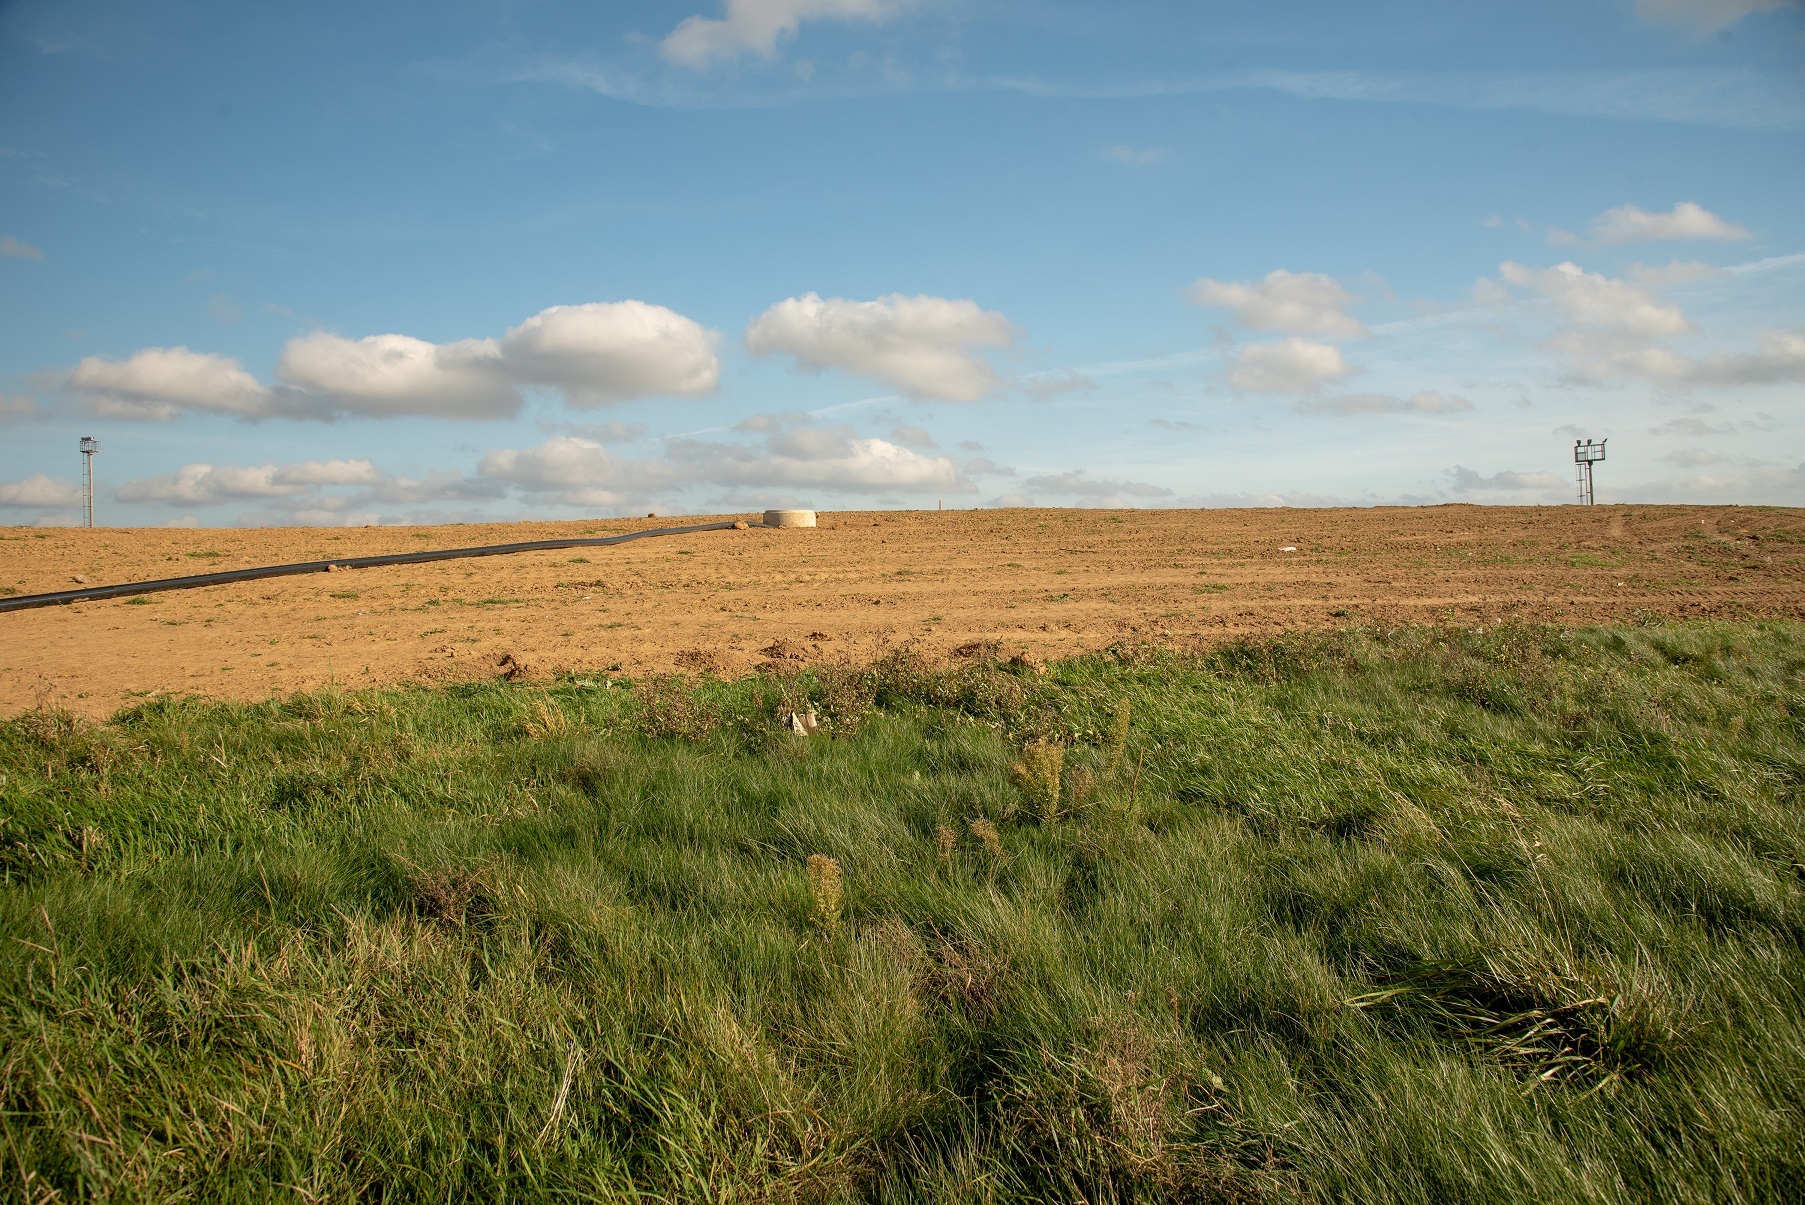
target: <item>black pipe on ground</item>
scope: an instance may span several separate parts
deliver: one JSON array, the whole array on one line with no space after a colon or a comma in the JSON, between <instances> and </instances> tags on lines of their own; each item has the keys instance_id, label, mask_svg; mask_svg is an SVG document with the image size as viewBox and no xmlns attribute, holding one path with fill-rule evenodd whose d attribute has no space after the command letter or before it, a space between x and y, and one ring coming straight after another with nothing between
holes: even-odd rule
<instances>
[{"instance_id":1,"label":"black pipe on ground","mask_svg":"<svg viewBox=\"0 0 1805 1205\"><path fill-rule=\"evenodd\" d=\"M94 587L50 593L0 598L0 612L21 610L294 575L348 569L411 564L465 558L618 544L644 538L677 535L735 528L735 522L729 521L681 527L649 529L615 536L538 541L468 548L402 553L260 567L141 582Z\"/></svg>"}]
</instances>

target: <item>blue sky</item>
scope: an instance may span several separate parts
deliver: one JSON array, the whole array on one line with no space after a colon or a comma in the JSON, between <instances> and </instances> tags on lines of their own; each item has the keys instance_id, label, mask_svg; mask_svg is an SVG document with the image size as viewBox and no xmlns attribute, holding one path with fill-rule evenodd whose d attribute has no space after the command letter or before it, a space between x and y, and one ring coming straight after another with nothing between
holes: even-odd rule
<instances>
[{"instance_id":1,"label":"blue sky","mask_svg":"<svg viewBox=\"0 0 1805 1205\"><path fill-rule=\"evenodd\" d=\"M1611 438L1599 499L1805 505L1805 10L1791 0L1611 0L1327 3L1016 0L685 0L679 3L182 3L14 0L0 19L0 523L73 522L81 434L98 436L99 521L135 525L421 522L815 507L1568 502L1574 437Z\"/></svg>"}]
</instances>

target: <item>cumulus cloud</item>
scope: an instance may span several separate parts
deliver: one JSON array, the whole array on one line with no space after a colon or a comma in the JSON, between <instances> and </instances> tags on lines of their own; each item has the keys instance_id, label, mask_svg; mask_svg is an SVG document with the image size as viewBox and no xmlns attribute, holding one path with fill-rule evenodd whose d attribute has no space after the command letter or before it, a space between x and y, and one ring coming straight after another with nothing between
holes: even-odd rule
<instances>
[{"instance_id":1,"label":"cumulus cloud","mask_svg":"<svg viewBox=\"0 0 1805 1205\"><path fill-rule=\"evenodd\" d=\"M1345 377L1355 370L1345 363L1338 347L1294 336L1277 343L1248 345L1241 349L1229 373L1229 380L1239 388L1259 392L1306 392L1325 382Z\"/></svg>"},{"instance_id":2,"label":"cumulus cloud","mask_svg":"<svg viewBox=\"0 0 1805 1205\"><path fill-rule=\"evenodd\" d=\"M1618 353L1586 366L1586 375L1598 379L1634 377L1675 385L1759 386L1793 384L1805 384L1805 331L1765 331L1759 335L1757 350L1749 352L1725 352L1696 359L1659 347Z\"/></svg>"},{"instance_id":3,"label":"cumulus cloud","mask_svg":"<svg viewBox=\"0 0 1805 1205\"><path fill-rule=\"evenodd\" d=\"M86 398L95 411L105 417L156 420L172 419L182 408L253 418L269 413L270 392L231 357L192 351L184 346L142 349L123 360L86 357L65 375L63 385Z\"/></svg>"},{"instance_id":4,"label":"cumulus cloud","mask_svg":"<svg viewBox=\"0 0 1805 1205\"><path fill-rule=\"evenodd\" d=\"M892 428L889 433L891 440L904 446L918 450L933 450L939 447L929 432L919 426L913 425L900 425Z\"/></svg>"},{"instance_id":5,"label":"cumulus cloud","mask_svg":"<svg viewBox=\"0 0 1805 1205\"><path fill-rule=\"evenodd\" d=\"M1563 479L1547 472L1502 471L1487 476L1461 466L1455 466L1447 471L1452 488L1459 493L1486 491L1515 492L1544 491L1562 488L1567 484Z\"/></svg>"},{"instance_id":6,"label":"cumulus cloud","mask_svg":"<svg viewBox=\"0 0 1805 1205\"><path fill-rule=\"evenodd\" d=\"M667 446L666 460L686 478L733 485L811 487L856 491L924 492L928 491L967 492L970 488L949 458L923 454L882 439L856 436L848 430L790 429L768 437L763 448L695 441L673 441Z\"/></svg>"},{"instance_id":7,"label":"cumulus cloud","mask_svg":"<svg viewBox=\"0 0 1805 1205\"><path fill-rule=\"evenodd\" d=\"M1023 482L1024 487L1035 493L1074 496L1091 499L1131 497L1138 498L1160 498L1171 497L1173 492L1169 489L1145 482L1121 481L1087 477L1081 470L1061 474L1030 477Z\"/></svg>"},{"instance_id":8,"label":"cumulus cloud","mask_svg":"<svg viewBox=\"0 0 1805 1205\"><path fill-rule=\"evenodd\" d=\"M0 506L30 509L56 509L80 506L82 500L81 489L72 482L62 479L54 479L40 472L16 482L0 482Z\"/></svg>"},{"instance_id":9,"label":"cumulus cloud","mask_svg":"<svg viewBox=\"0 0 1805 1205\"><path fill-rule=\"evenodd\" d=\"M1680 202L1669 212L1649 212L1633 204L1616 207L1597 216L1589 223L1588 230L1594 241L1612 245L1653 240L1738 240L1752 237L1751 231L1721 218L1694 202Z\"/></svg>"},{"instance_id":10,"label":"cumulus cloud","mask_svg":"<svg viewBox=\"0 0 1805 1205\"><path fill-rule=\"evenodd\" d=\"M1683 26L1700 33L1709 33L1732 24L1749 14L1773 11L1791 4L1796 6L1800 0L1636 0L1636 12L1647 21Z\"/></svg>"},{"instance_id":11,"label":"cumulus cloud","mask_svg":"<svg viewBox=\"0 0 1805 1205\"><path fill-rule=\"evenodd\" d=\"M373 485L384 481L383 476L369 460L332 459L324 461L306 461L278 467L270 479L274 484L286 486L357 485Z\"/></svg>"},{"instance_id":12,"label":"cumulus cloud","mask_svg":"<svg viewBox=\"0 0 1805 1205\"><path fill-rule=\"evenodd\" d=\"M483 455L478 472L481 476L519 488L530 494L551 495L571 505L614 505L626 497L622 487L639 489L644 482L630 479L623 462L601 444L578 436L562 435L529 449L495 449Z\"/></svg>"},{"instance_id":13,"label":"cumulus cloud","mask_svg":"<svg viewBox=\"0 0 1805 1205\"><path fill-rule=\"evenodd\" d=\"M1408 413L1435 414L1471 411L1475 408L1469 400L1459 395L1444 395L1435 390L1417 392L1408 398L1376 393L1347 394L1304 399L1294 405L1301 413L1345 416L1369 414Z\"/></svg>"},{"instance_id":14,"label":"cumulus cloud","mask_svg":"<svg viewBox=\"0 0 1805 1205\"><path fill-rule=\"evenodd\" d=\"M1694 329L1678 306L1662 300L1628 282L1587 271L1568 261L1543 269L1534 269L1508 260L1500 265L1500 276L1505 282L1546 296L1577 326L1651 339L1687 333Z\"/></svg>"},{"instance_id":15,"label":"cumulus cloud","mask_svg":"<svg viewBox=\"0 0 1805 1205\"><path fill-rule=\"evenodd\" d=\"M981 309L973 300L893 294L870 301L825 298L810 293L774 304L748 326L745 337L748 349L757 355L788 354L807 372L834 368L878 379L915 399L966 402L982 400L998 387L998 378L992 366L973 352L975 348L1008 346L1016 330L1002 314Z\"/></svg>"},{"instance_id":16,"label":"cumulus cloud","mask_svg":"<svg viewBox=\"0 0 1805 1205\"><path fill-rule=\"evenodd\" d=\"M650 395L693 396L714 390L720 367L713 350L715 335L690 319L660 306L633 301L548 307L496 339L468 339L439 344L395 333L354 338L318 331L289 340L280 355L274 387L261 384L234 358L177 348L147 348L119 361L91 356L63 375L62 384L103 417L170 420L186 409L254 418L431 417L473 420L506 418L520 413L523 385L557 389L571 406L584 407Z\"/></svg>"},{"instance_id":17,"label":"cumulus cloud","mask_svg":"<svg viewBox=\"0 0 1805 1205\"><path fill-rule=\"evenodd\" d=\"M27 258L41 261L44 257L42 251L38 247L22 242L10 235L0 235L0 257Z\"/></svg>"},{"instance_id":18,"label":"cumulus cloud","mask_svg":"<svg viewBox=\"0 0 1805 1205\"><path fill-rule=\"evenodd\" d=\"M831 489L844 491L967 492L971 488L949 458L925 455L883 439L859 437L844 429L791 428L771 433L757 445L686 439L668 440L663 456L655 459L625 459L600 444L574 436L560 436L529 449L497 449L484 455L478 475L563 504L594 506L616 505L623 500L690 484Z\"/></svg>"},{"instance_id":19,"label":"cumulus cloud","mask_svg":"<svg viewBox=\"0 0 1805 1205\"><path fill-rule=\"evenodd\" d=\"M499 348L495 340L464 340L443 345L401 335L389 334L350 339L323 331L290 340L282 352L276 375L299 392L282 393L269 409L277 413L387 417L426 415L462 419L506 418L518 413L522 398L502 372Z\"/></svg>"},{"instance_id":20,"label":"cumulus cloud","mask_svg":"<svg viewBox=\"0 0 1805 1205\"><path fill-rule=\"evenodd\" d=\"M1257 282L1227 282L1204 278L1195 281L1186 294L1197 305L1231 309L1238 324L1248 328L1345 338L1366 334L1365 326L1345 311L1354 298L1336 279L1320 273L1293 273L1279 268Z\"/></svg>"},{"instance_id":21,"label":"cumulus cloud","mask_svg":"<svg viewBox=\"0 0 1805 1205\"><path fill-rule=\"evenodd\" d=\"M241 466L216 466L204 463L189 464L171 473L124 482L115 490L115 498L122 503L156 503L186 506L204 506L226 501L291 498L309 493L321 486L376 485L384 478L369 460L337 460L309 461L285 465Z\"/></svg>"},{"instance_id":22,"label":"cumulus cloud","mask_svg":"<svg viewBox=\"0 0 1805 1205\"><path fill-rule=\"evenodd\" d=\"M507 373L516 380L558 388L574 406L588 406L653 395L696 396L714 391L719 381L719 362L714 352L715 336L696 322L665 307L630 299L620 302L549 307L508 331L499 344Z\"/></svg>"},{"instance_id":23,"label":"cumulus cloud","mask_svg":"<svg viewBox=\"0 0 1805 1205\"><path fill-rule=\"evenodd\" d=\"M901 0L726 0L724 16L716 19L694 14L681 22L660 44L661 53L670 61L694 68L703 68L717 60L731 59L748 51L772 58L780 39L793 38L804 20L826 19L879 21L901 7Z\"/></svg>"}]
</instances>

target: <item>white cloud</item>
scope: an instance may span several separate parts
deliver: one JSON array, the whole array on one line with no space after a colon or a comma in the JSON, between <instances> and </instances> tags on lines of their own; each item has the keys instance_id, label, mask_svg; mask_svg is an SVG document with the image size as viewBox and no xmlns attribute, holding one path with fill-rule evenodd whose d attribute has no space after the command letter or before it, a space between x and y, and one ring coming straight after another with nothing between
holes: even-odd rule
<instances>
[{"instance_id":1,"label":"white cloud","mask_svg":"<svg viewBox=\"0 0 1805 1205\"><path fill-rule=\"evenodd\" d=\"M143 349L120 361L96 357L85 358L64 376L64 385L85 396L98 413L107 417L154 420L170 420L183 408L247 417L267 414L270 404L269 391L230 357L192 351L184 346Z\"/></svg>"},{"instance_id":2,"label":"white cloud","mask_svg":"<svg viewBox=\"0 0 1805 1205\"><path fill-rule=\"evenodd\" d=\"M1751 352L1726 352L1695 360L1661 347L1622 353L1589 367L1589 375L1598 378L1629 376L1670 383L1734 386L1805 384L1805 331L1764 331L1759 335L1758 350Z\"/></svg>"},{"instance_id":3,"label":"white cloud","mask_svg":"<svg viewBox=\"0 0 1805 1205\"><path fill-rule=\"evenodd\" d=\"M1633 262L1626 271L1626 276L1639 286L1651 289L1671 288L1703 280L1726 277L1732 274L1727 270L1697 261L1672 261L1665 265L1651 266Z\"/></svg>"},{"instance_id":4,"label":"white cloud","mask_svg":"<svg viewBox=\"0 0 1805 1205\"><path fill-rule=\"evenodd\" d=\"M609 505L623 497L617 486L637 487L638 483L625 480L624 462L598 443L576 436L560 435L530 449L495 449L483 455L478 474L538 494L557 494L577 504L591 500Z\"/></svg>"},{"instance_id":5,"label":"white cloud","mask_svg":"<svg viewBox=\"0 0 1805 1205\"><path fill-rule=\"evenodd\" d=\"M661 53L671 61L698 69L718 59L731 59L749 50L771 58L779 40L794 37L802 21L821 19L861 19L879 21L901 6L899 0L726 0L724 17L718 19L694 15L683 20L660 44Z\"/></svg>"},{"instance_id":6,"label":"white cloud","mask_svg":"<svg viewBox=\"0 0 1805 1205\"><path fill-rule=\"evenodd\" d=\"M499 347L494 340L469 339L447 344L435 344L403 335L387 334L351 339L321 331L291 340L283 349L276 375L300 392L287 394L275 409L321 417L336 414L382 417L419 415L463 419L510 418L520 410L521 396L503 374Z\"/></svg>"},{"instance_id":7,"label":"white cloud","mask_svg":"<svg viewBox=\"0 0 1805 1205\"><path fill-rule=\"evenodd\" d=\"M189 464L171 473L124 482L115 490L115 498L122 503L157 503L186 506L203 506L232 500L293 498L310 493L318 487L336 485L377 485L384 478L369 460L306 461L285 465L241 466L216 466L204 463ZM317 507L322 500L315 496L309 502Z\"/></svg>"},{"instance_id":8,"label":"white cloud","mask_svg":"<svg viewBox=\"0 0 1805 1205\"><path fill-rule=\"evenodd\" d=\"M372 485L381 483L385 478L369 460L334 459L325 461L306 461L279 467L270 479L276 484L300 486L339 485Z\"/></svg>"},{"instance_id":9,"label":"white cloud","mask_svg":"<svg viewBox=\"0 0 1805 1205\"><path fill-rule=\"evenodd\" d=\"M1149 483L1088 478L1081 470L1061 474L1030 477L1023 482L1025 488L1037 493L1074 496L1092 499L1132 497L1145 498L1163 498L1172 496L1172 490Z\"/></svg>"},{"instance_id":10,"label":"white cloud","mask_svg":"<svg viewBox=\"0 0 1805 1205\"><path fill-rule=\"evenodd\" d=\"M1752 13L1773 11L1789 4L1797 5L1798 0L1636 0L1636 12L1645 20L1683 26L1701 33L1713 32L1729 25Z\"/></svg>"},{"instance_id":11,"label":"white cloud","mask_svg":"<svg viewBox=\"0 0 1805 1205\"><path fill-rule=\"evenodd\" d=\"M66 480L52 479L40 471L18 482L0 482L0 506L22 508L49 509L80 506L82 499L80 487Z\"/></svg>"},{"instance_id":12,"label":"white cloud","mask_svg":"<svg viewBox=\"0 0 1805 1205\"><path fill-rule=\"evenodd\" d=\"M1549 491L1564 488L1567 483L1561 478L1546 472L1503 471L1487 476L1461 466L1456 466L1448 470L1452 488L1457 492L1494 491L1508 492Z\"/></svg>"},{"instance_id":13,"label":"white cloud","mask_svg":"<svg viewBox=\"0 0 1805 1205\"><path fill-rule=\"evenodd\" d=\"M1336 279L1320 273L1294 273L1278 268L1258 282L1224 282L1202 277L1188 291L1189 300L1199 305L1232 309L1239 324L1250 329L1278 331L1346 338L1366 334L1365 326L1345 311L1354 297Z\"/></svg>"},{"instance_id":14,"label":"white cloud","mask_svg":"<svg viewBox=\"0 0 1805 1205\"><path fill-rule=\"evenodd\" d=\"M851 491L940 492L968 492L971 488L948 457L925 455L882 439L857 437L847 430L791 429L768 437L763 448L689 441L671 441L665 456L671 470L690 480L734 485L812 487Z\"/></svg>"},{"instance_id":15,"label":"white cloud","mask_svg":"<svg viewBox=\"0 0 1805 1205\"><path fill-rule=\"evenodd\" d=\"M37 247L20 241L10 235L2 235L0 239L0 257L27 258L41 261L44 257L42 251Z\"/></svg>"},{"instance_id":16,"label":"white cloud","mask_svg":"<svg viewBox=\"0 0 1805 1205\"><path fill-rule=\"evenodd\" d=\"M438 344L396 333L353 338L317 331L287 342L277 365L278 386L263 386L233 358L177 348L146 348L121 361L91 356L63 375L62 384L102 416L167 421L186 408L250 418L431 417L473 420L506 418L518 414L523 404L520 385L543 385L560 390L569 404L582 407L656 394L690 396L714 390L720 367L712 348L716 335L687 318L661 306L632 301L548 307L496 339L468 339Z\"/></svg>"},{"instance_id":17,"label":"white cloud","mask_svg":"<svg viewBox=\"0 0 1805 1205\"><path fill-rule=\"evenodd\" d=\"M811 293L774 304L750 324L745 335L747 347L756 355L783 354L793 355L803 369L813 371L835 368L875 378L918 400L979 401L997 389L998 377L990 364L972 352L974 348L1007 346L1015 337L1015 329L1002 314L981 309L975 301L893 294L870 301L825 299Z\"/></svg>"},{"instance_id":18,"label":"white cloud","mask_svg":"<svg viewBox=\"0 0 1805 1205\"><path fill-rule=\"evenodd\" d=\"M1151 147L1145 148L1137 148L1123 144L1116 144L1106 148L1099 153L1101 158L1106 161L1132 167L1146 167L1165 161L1169 156L1169 151L1164 148Z\"/></svg>"},{"instance_id":19,"label":"white cloud","mask_svg":"<svg viewBox=\"0 0 1805 1205\"><path fill-rule=\"evenodd\" d=\"M1303 413L1345 416L1364 414L1404 413L1435 414L1473 411L1474 405L1461 395L1444 395L1436 390L1417 392L1408 398L1376 393L1348 394L1300 400L1294 407Z\"/></svg>"},{"instance_id":20,"label":"white cloud","mask_svg":"<svg viewBox=\"0 0 1805 1205\"><path fill-rule=\"evenodd\" d=\"M150 502L177 505L208 505L227 500L283 497L305 492L306 486L274 482L277 466L239 467L194 463L167 474L123 482L115 491L115 498L122 503Z\"/></svg>"},{"instance_id":21,"label":"white cloud","mask_svg":"<svg viewBox=\"0 0 1805 1205\"><path fill-rule=\"evenodd\" d=\"M1609 210L1590 221L1588 229L1594 241L1611 245L1654 240L1738 240L1752 237L1751 232L1738 225L1728 222L1693 202L1680 202L1669 212L1648 212L1633 204L1628 204Z\"/></svg>"},{"instance_id":22,"label":"white cloud","mask_svg":"<svg viewBox=\"0 0 1805 1205\"><path fill-rule=\"evenodd\" d=\"M1650 339L1686 333L1694 329L1677 305L1659 299L1630 283L1583 270L1569 261L1544 269L1533 269L1509 260L1500 265L1500 277L1510 284L1542 294L1552 300L1571 322L1581 327Z\"/></svg>"},{"instance_id":23,"label":"white cloud","mask_svg":"<svg viewBox=\"0 0 1805 1205\"><path fill-rule=\"evenodd\" d=\"M508 331L500 342L506 372L518 381L552 386L562 391L572 405L587 406L651 395L693 396L712 392L718 384L720 365L713 349L715 336L696 322L665 307L629 299L621 302L549 307Z\"/></svg>"},{"instance_id":24,"label":"white cloud","mask_svg":"<svg viewBox=\"0 0 1805 1205\"><path fill-rule=\"evenodd\" d=\"M1344 362L1338 347L1293 336L1278 343L1248 345L1241 349L1229 374L1229 381L1240 388L1260 392L1305 392L1324 382L1344 377L1355 371Z\"/></svg>"},{"instance_id":25,"label":"white cloud","mask_svg":"<svg viewBox=\"0 0 1805 1205\"><path fill-rule=\"evenodd\" d=\"M692 485L807 488L858 492L877 491L963 493L972 489L949 458L925 455L880 438L861 438L846 430L795 428L770 433L758 444L739 444L689 439L668 440L663 456L653 459L623 459L592 440L561 435L530 449L495 449L482 458L478 476L550 501L576 506L609 506L662 491Z\"/></svg>"}]
</instances>

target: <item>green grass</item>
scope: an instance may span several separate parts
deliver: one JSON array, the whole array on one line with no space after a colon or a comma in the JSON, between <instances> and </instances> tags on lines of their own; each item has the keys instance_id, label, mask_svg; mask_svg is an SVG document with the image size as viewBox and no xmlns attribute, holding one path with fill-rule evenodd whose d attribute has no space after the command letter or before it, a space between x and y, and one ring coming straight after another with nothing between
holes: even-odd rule
<instances>
[{"instance_id":1,"label":"green grass","mask_svg":"<svg viewBox=\"0 0 1805 1205\"><path fill-rule=\"evenodd\" d=\"M1805 1171L1805 626L1703 624L1614 630L1346 633L1241 645L1194 657L1126 651L1035 669L989 661L938 671L896 656L867 671L720 683L574 681L310 695L253 706L156 700L98 726L37 712L0 724L0 1175L14 1199L1176 1201L1713 1201L1798 1199ZM775 720L808 697L826 732L792 737Z\"/></svg>"}]
</instances>

